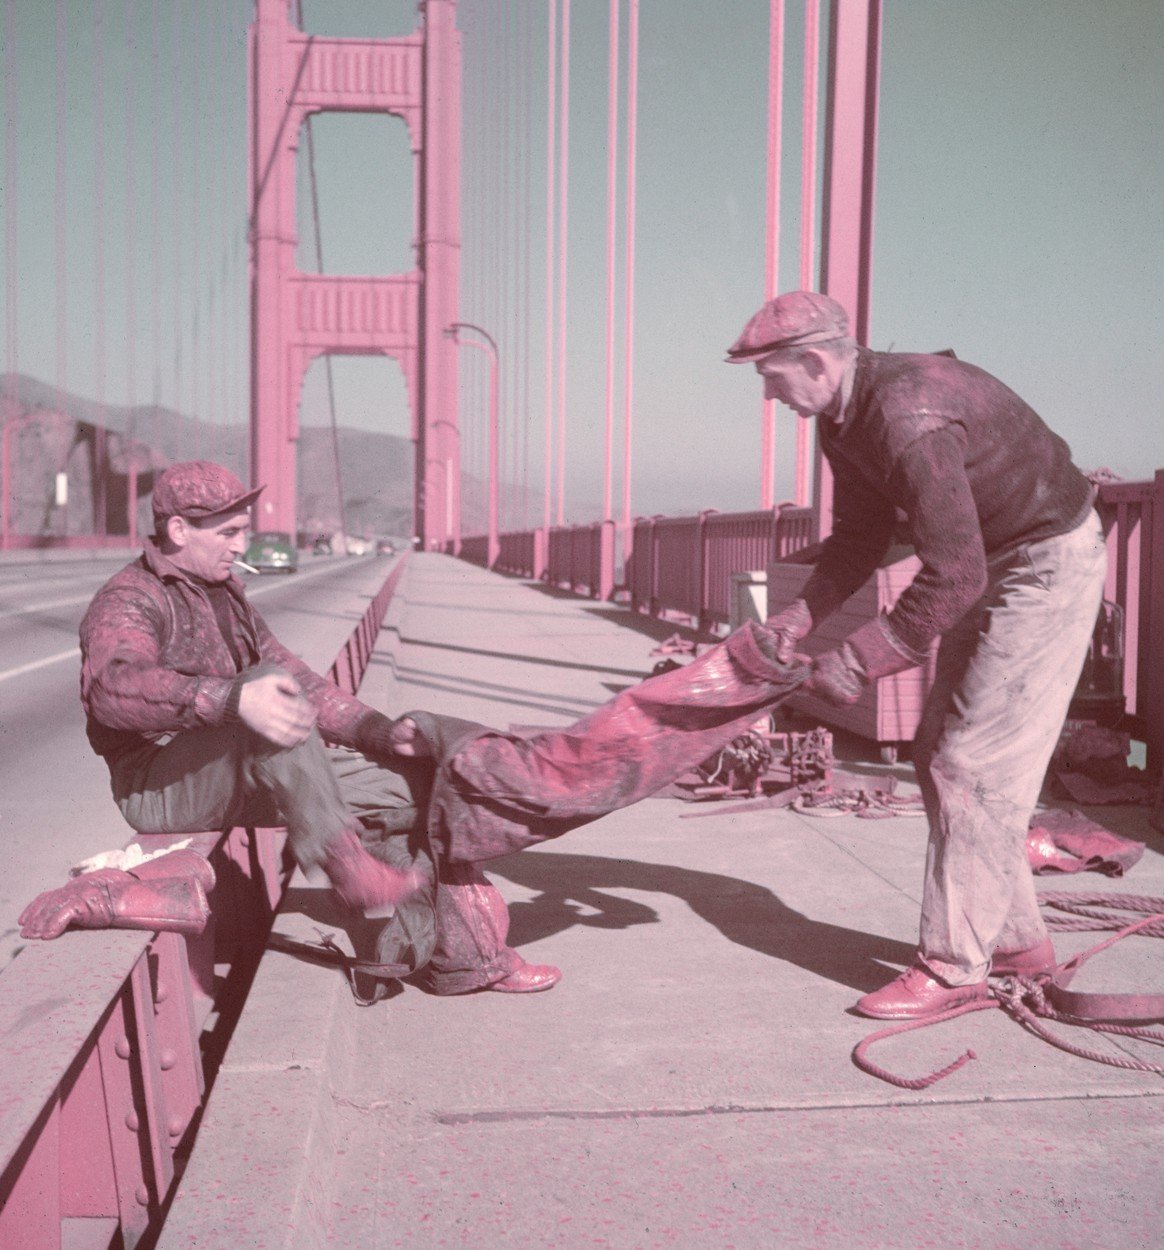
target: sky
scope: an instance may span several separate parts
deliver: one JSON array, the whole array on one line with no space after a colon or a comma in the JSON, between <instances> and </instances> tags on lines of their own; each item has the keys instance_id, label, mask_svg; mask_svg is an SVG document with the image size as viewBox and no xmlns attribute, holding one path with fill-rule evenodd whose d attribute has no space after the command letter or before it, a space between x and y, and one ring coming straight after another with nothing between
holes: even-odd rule
<instances>
[{"instance_id":1,"label":"sky","mask_svg":"<svg viewBox=\"0 0 1164 1250\"><path fill-rule=\"evenodd\" d=\"M1156 0L885 0L877 164L871 346L911 351L950 347L1012 385L1071 445L1077 464L1142 479L1164 464L1161 345L1164 340L1164 6ZM251 0L4 0L3 365L112 404L158 402L223 423L246 420L247 356L245 35ZM745 510L759 505L759 386L752 371L722 364L724 350L763 298L768 16L765 0L640 0L632 501L636 514ZM542 0L462 0L464 87L461 319L489 327L502 345L503 475L526 490L502 527L541 519L544 407L547 4ZM571 5L565 511L568 520L595 520L601 506L604 420L608 3L576 0ZM396 272L412 267L412 164L400 119L327 114L312 122L323 256L331 272ZM780 288L798 286L802 3L787 0ZM391 360L335 360L339 422L404 435L409 424L400 372ZM412 31L416 6L401 0L302 0L306 28L318 34L389 37ZM478 352L462 352L462 443L469 472L484 471L485 380ZM790 496L794 416L782 412L777 427L777 499ZM300 145L300 265L315 268L305 143ZM316 364L304 386L303 421L329 420L324 368ZM626 329L619 313L615 390L621 401ZM624 412L616 409L619 466Z\"/></svg>"}]
</instances>

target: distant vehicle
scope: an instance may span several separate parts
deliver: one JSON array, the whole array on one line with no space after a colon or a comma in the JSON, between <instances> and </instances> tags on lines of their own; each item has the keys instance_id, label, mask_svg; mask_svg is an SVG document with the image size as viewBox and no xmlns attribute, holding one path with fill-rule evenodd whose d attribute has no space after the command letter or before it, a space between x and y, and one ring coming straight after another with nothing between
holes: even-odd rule
<instances>
[{"instance_id":1,"label":"distant vehicle","mask_svg":"<svg viewBox=\"0 0 1164 1250\"><path fill-rule=\"evenodd\" d=\"M314 540L312 546L312 555L329 555L333 554L333 549L331 537L325 534L320 534Z\"/></svg>"},{"instance_id":2,"label":"distant vehicle","mask_svg":"<svg viewBox=\"0 0 1164 1250\"><path fill-rule=\"evenodd\" d=\"M376 541L375 552L378 555L391 555L396 553L396 545L389 539L383 538Z\"/></svg>"},{"instance_id":3,"label":"distant vehicle","mask_svg":"<svg viewBox=\"0 0 1164 1250\"><path fill-rule=\"evenodd\" d=\"M348 536L346 540L347 554L355 556L361 556L369 554L372 549L372 544L368 539L357 536Z\"/></svg>"},{"instance_id":4,"label":"distant vehicle","mask_svg":"<svg viewBox=\"0 0 1164 1250\"><path fill-rule=\"evenodd\" d=\"M265 531L253 533L243 560L259 572L276 572L293 573L298 570L298 552L288 532Z\"/></svg>"}]
</instances>

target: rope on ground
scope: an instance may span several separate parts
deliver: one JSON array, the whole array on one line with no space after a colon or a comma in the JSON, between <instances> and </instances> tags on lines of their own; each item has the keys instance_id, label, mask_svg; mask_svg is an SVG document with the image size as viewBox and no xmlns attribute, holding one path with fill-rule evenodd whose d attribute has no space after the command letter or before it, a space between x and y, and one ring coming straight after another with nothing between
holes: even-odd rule
<instances>
[{"instance_id":1,"label":"rope on ground","mask_svg":"<svg viewBox=\"0 0 1164 1250\"><path fill-rule=\"evenodd\" d=\"M1066 914L1045 917L1047 928L1057 931L1094 931L1123 929L1129 922L1128 917L1116 914L1119 910L1153 916L1164 911L1164 898L1113 893L1075 893L1039 892L1039 904ZM1145 936L1164 937L1164 922L1157 921L1139 930Z\"/></svg>"},{"instance_id":2,"label":"rope on ground","mask_svg":"<svg viewBox=\"0 0 1164 1250\"><path fill-rule=\"evenodd\" d=\"M919 1091L939 1082L977 1056L969 1049L949 1064L921 1078L907 1078L896 1075L869 1059L868 1050L876 1043L904 1032L935 1025L974 1011L1001 1008L1022 1027L1049 1044L1071 1055L1121 1069L1164 1075L1164 1065L1081 1046L1052 1032L1042 1021L1046 1020L1164 1046L1164 1030L1104 1020L1089 1020L1057 1011L1047 1000L1048 987L1054 988L1061 973L1064 985L1086 960L1133 934L1164 938L1164 897L1106 894L1040 893L1040 903L1071 914L1047 917L1048 927L1061 931L1118 930L1115 934L1046 973L1033 977L1006 977L990 985L991 998L955 1008L926 1019L900 1022L866 1036L852 1051L852 1060L861 1070L899 1088ZM1146 913L1145 918L1130 924L1119 912Z\"/></svg>"}]
</instances>

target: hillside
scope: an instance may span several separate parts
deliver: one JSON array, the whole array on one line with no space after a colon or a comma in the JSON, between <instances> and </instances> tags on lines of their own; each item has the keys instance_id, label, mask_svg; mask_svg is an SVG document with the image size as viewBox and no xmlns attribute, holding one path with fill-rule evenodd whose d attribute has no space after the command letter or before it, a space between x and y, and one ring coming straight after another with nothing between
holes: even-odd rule
<instances>
[{"instance_id":1,"label":"hillside","mask_svg":"<svg viewBox=\"0 0 1164 1250\"><path fill-rule=\"evenodd\" d=\"M0 375L0 393L15 401L14 419L29 418L10 438L12 496L9 522L13 533L52 536L93 534L93 487L97 431L104 429L109 468L107 517L109 533L127 533L128 476L132 465L138 469L138 528L144 534L150 526L149 497L155 473L181 458L212 458L245 477L247 430L243 425L217 425L154 404L124 407L96 403L25 375ZM369 535L411 533L413 449L409 439L339 426L340 462L349 532ZM311 532L339 529L331 428L303 427L299 442L298 507L301 529ZM484 530L486 490L482 482L466 477L462 487L462 524L465 534ZM59 508L54 501L55 474L67 467L69 486L68 504Z\"/></svg>"}]
</instances>

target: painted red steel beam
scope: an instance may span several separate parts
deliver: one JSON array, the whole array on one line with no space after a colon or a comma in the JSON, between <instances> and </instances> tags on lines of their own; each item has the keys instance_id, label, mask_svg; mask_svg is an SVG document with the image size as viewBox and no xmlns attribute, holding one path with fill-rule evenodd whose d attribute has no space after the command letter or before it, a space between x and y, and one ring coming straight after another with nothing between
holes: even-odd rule
<instances>
[{"instance_id":1,"label":"painted red steel beam","mask_svg":"<svg viewBox=\"0 0 1164 1250\"><path fill-rule=\"evenodd\" d=\"M882 0L833 0L831 18L821 266L821 289L842 304L850 314L852 330L859 343L867 345L869 339L878 99L882 18ZM832 526L832 477L818 449L814 498L819 538L828 535Z\"/></svg>"}]
</instances>

